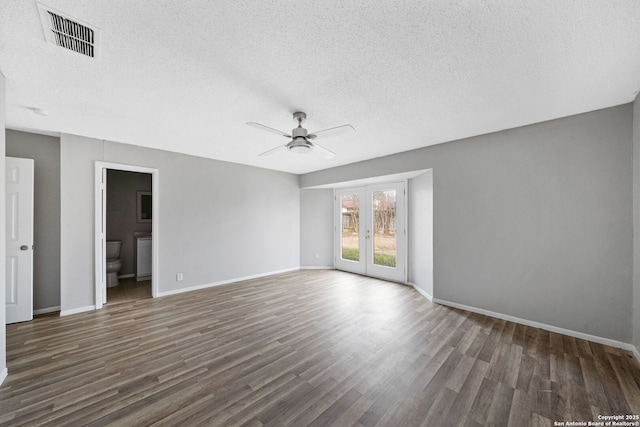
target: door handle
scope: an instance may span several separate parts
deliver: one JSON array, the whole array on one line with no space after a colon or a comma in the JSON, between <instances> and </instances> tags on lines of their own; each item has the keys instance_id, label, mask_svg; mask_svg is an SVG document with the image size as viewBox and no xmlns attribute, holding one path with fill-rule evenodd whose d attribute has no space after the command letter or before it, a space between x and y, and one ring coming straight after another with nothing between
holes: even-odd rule
<instances>
[{"instance_id":1,"label":"door handle","mask_svg":"<svg viewBox=\"0 0 640 427\"><path fill-rule=\"evenodd\" d=\"M20 250L26 251L27 249L28 251L28 246L26 245L22 245L20 248Z\"/></svg>"}]
</instances>

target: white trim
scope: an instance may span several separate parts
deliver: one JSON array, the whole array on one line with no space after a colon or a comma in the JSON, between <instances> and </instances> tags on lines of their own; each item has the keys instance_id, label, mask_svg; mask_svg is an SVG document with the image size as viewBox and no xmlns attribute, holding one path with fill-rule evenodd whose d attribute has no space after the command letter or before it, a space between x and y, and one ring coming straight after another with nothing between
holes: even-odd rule
<instances>
[{"instance_id":1,"label":"white trim","mask_svg":"<svg viewBox=\"0 0 640 427\"><path fill-rule=\"evenodd\" d=\"M107 296L103 294L103 290L106 285L102 282L105 280L106 272L104 262L102 256L105 252L105 243L102 234L104 223L102 214L105 198L103 186L103 180L105 175L104 168L96 161L94 172L94 297L94 301L97 308L101 308L103 304L103 298Z\"/></svg>"},{"instance_id":2,"label":"white trim","mask_svg":"<svg viewBox=\"0 0 640 427\"><path fill-rule=\"evenodd\" d=\"M333 219L333 229L331 230L333 235L333 268L338 270L338 255L340 252L338 249L338 241L341 239L338 239L338 215L336 211L338 208L338 194L335 188L333 190L333 210L331 211L331 215ZM339 225L342 227L342 224Z\"/></svg>"},{"instance_id":3,"label":"white trim","mask_svg":"<svg viewBox=\"0 0 640 427\"><path fill-rule=\"evenodd\" d=\"M597 343L630 351L638 357L635 347L631 344L619 341L575 331L562 328L551 325L512 316L500 313L478 308L439 299L433 298L433 302L439 304L448 306L492 317L541 329L565 335Z\"/></svg>"},{"instance_id":4,"label":"white trim","mask_svg":"<svg viewBox=\"0 0 640 427\"><path fill-rule=\"evenodd\" d=\"M634 355L639 362L640 362L640 352L638 348L634 346L632 346L632 350L631 350Z\"/></svg>"},{"instance_id":5,"label":"white trim","mask_svg":"<svg viewBox=\"0 0 640 427\"><path fill-rule=\"evenodd\" d=\"M152 276L151 284L152 296L154 298L160 295L158 287L159 283L159 244L160 240L159 227L159 208L160 202L159 169L147 167L110 162L96 161L95 166L94 190L95 194L95 229L94 233L95 279L94 288L96 309L101 309L103 305L102 294L102 279L105 275L102 259L102 255L105 250L104 243L105 239L101 239L102 217L102 213L105 208L101 194L102 171L105 169L110 169L152 174L152 192L153 196L152 203Z\"/></svg>"},{"instance_id":6,"label":"white trim","mask_svg":"<svg viewBox=\"0 0 640 427\"><path fill-rule=\"evenodd\" d=\"M206 284L198 285L190 287L167 291L163 291L158 293L158 297L179 294L192 291L199 290L211 287L219 286L252 279L284 273L294 271L300 270L300 266L291 268L280 270L270 272L247 276L225 280Z\"/></svg>"},{"instance_id":7,"label":"white trim","mask_svg":"<svg viewBox=\"0 0 640 427\"><path fill-rule=\"evenodd\" d=\"M2 384L4 380L8 375L8 370L6 367L0 371L0 385Z\"/></svg>"},{"instance_id":8,"label":"white trim","mask_svg":"<svg viewBox=\"0 0 640 427\"><path fill-rule=\"evenodd\" d=\"M408 280L409 264L409 232L410 234L409 225L409 181L406 177L403 182L404 214L404 231L404 267L403 265L404 270L403 283L405 284L409 284ZM397 229L396 232L397 235Z\"/></svg>"},{"instance_id":9,"label":"white trim","mask_svg":"<svg viewBox=\"0 0 640 427\"><path fill-rule=\"evenodd\" d=\"M425 291L412 282L408 282L407 284L411 286L419 293L426 298L431 302L433 302L433 296L429 294Z\"/></svg>"},{"instance_id":10,"label":"white trim","mask_svg":"<svg viewBox=\"0 0 640 427\"><path fill-rule=\"evenodd\" d=\"M135 277L135 274L125 274L123 275L119 275L118 278L121 279L131 278Z\"/></svg>"},{"instance_id":11,"label":"white trim","mask_svg":"<svg viewBox=\"0 0 640 427\"><path fill-rule=\"evenodd\" d=\"M58 306L53 306L51 307L44 308L40 309L37 309L33 310L33 314L36 315L44 314L54 312L60 311L62 307Z\"/></svg>"},{"instance_id":12,"label":"white trim","mask_svg":"<svg viewBox=\"0 0 640 427\"><path fill-rule=\"evenodd\" d=\"M299 270L333 270L336 268L333 266L300 266Z\"/></svg>"},{"instance_id":13,"label":"white trim","mask_svg":"<svg viewBox=\"0 0 640 427\"><path fill-rule=\"evenodd\" d=\"M89 306L81 307L67 310L63 310L59 312L61 317L80 313L96 310L96 306L95 305L91 305Z\"/></svg>"}]
</instances>

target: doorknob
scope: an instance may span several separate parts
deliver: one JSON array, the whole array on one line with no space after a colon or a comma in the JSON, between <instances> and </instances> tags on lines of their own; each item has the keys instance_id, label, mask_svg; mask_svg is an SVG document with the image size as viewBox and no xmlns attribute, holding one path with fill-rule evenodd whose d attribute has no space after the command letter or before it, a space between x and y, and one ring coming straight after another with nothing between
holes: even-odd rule
<instances>
[{"instance_id":1,"label":"doorknob","mask_svg":"<svg viewBox=\"0 0 640 427\"><path fill-rule=\"evenodd\" d=\"M22 245L20 248L20 250L26 251L27 249L28 251L28 246L26 245Z\"/></svg>"}]
</instances>

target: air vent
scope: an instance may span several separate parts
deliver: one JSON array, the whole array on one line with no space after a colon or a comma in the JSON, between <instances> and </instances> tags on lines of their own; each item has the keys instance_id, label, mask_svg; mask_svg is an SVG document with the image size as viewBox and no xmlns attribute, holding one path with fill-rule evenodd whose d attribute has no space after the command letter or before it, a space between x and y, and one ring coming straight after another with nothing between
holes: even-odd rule
<instances>
[{"instance_id":1,"label":"air vent","mask_svg":"<svg viewBox=\"0 0 640 427\"><path fill-rule=\"evenodd\" d=\"M97 41L99 33L96 28L93 28L77 20L43 5L39 4L38 5L45 38L48 42L92 58L97 56Z\"/></svg>"}]
</instances>

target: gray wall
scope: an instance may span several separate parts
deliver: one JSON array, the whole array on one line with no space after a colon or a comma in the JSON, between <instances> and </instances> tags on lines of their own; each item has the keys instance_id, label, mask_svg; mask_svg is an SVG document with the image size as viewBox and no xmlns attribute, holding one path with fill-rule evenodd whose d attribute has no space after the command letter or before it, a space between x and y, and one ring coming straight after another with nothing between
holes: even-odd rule
<instances>
[{"instance_id":1,"label":"gray wall","mask_svg":"<svg viewBox=\"0 0 640 427\"><path fill-rule=\"evenodd\" d=\"M433 296L440 299L623 342L631 342L632 289L632 105L628 104L575 116L434 146L300 176L301 187L305 187L424 169L433 168L434 214L434 273Z\"/></svg>"},{"instance_id":2,"label":"gray wall","mask_svg":"<svg viewBox=\"0 0 640 427\"><path fill-rule=\"evenodd\" d=\"M135 261L135 243L134 232L152 232L152 222L137 222L137 191L152 191L152 175L150 174L108 169L107 174L106 236L106 240L118 240L122 241L120 257L122 267L118 274L122 276L135 274L136 270Z\"/></svg>"},{"instance_id":3,"label":"gray wall","mask_svg":"<svg viewBox=\"0 0 640 427\"><path fill-rule=\"evenodd\" d=\"M34 246L33 269L33 310L52 309L59 308L60 304L60 138L10 130L6 130L6 155L12 157L29 158L34 160Z\"/></svg>"},{"instance_id":4,"label":"gray wall","mask_svg":"<svg viewBox=\"0 0 640 427\"><path fill-rule=\"evenodd\" d=\"M5 259L6 257L5 246L3 243L0 247L0 320L3 326L6 322L6 308L5 304L6 282ZM4 326L0 328L0 384L6 375L6 329ZM0 127L5 130L6 104L6 81L4 75L0 72ZM0 188L5 188L5 156L6 138L4 132L0 132L0 154L2 154L0 164ZM5 199L3 196L0 200L0 228L0 241L4 243L6 239L5 232Z\"/></svg>"},{"instance_id":5,"label":"gray wall","mask_svg":"<svg viewBox=\"0 0 640 427\"><path fill-rule=\"evenodd\" d=\"M334 263L333 258L333 189L301 189L300 211L301 213L300 226L301 230L300 255L300 266L305 267L333 267ZM315 254L319 254L319 258L315 259Z\"/></svg>"},{"instance_id":6,"label":"gray wall","mask_svg":"<svg viewBox=\"0 0 640 427\"><path fill-rule=\"evenodd\" d=\"M417 286L429 295L433 297L433 171L431 170L408 181L408 281Z\"/></svg>"},{"instance_id":7,"label":"gray wall","mask_svg":"<svg viewBox=\"0 0 640 427\"><path fill-rule=\"evenodd\" d=\"M158 286L161 293L298 267L300 260L300 192L296 175L256 168L112 142L63 134L61 140L61 299L63 311L93 306L94 302L94 216L94 162L98 160L156 168L159 172L159 194L154 195L160 210L158 221L159 233L159 269ZM184 273L184 282L175 282L176 273Z\"/></svg>"},{"instance_id":8,"label":"gray wall","mask_svg":"<svg viewBox=\"0 0 640 427\"><path fill-rule=\"evenodd\" d=\"M640 94L635 98L633 113L633 193L634 249L633 255L634 265L633 290L633 343L636 348L636 351L640 352Z\"/></svg>"},{"instance_id":9,"label":"gray wall","mask_svg":"<svg viewBox=\"0 0 640 427\"><path fill-rule=\"evenodd\" d=\"M87 307L95 305L94 286L94 160L100 160L103 155L103 145L101 141L62 134L60 152L61 180L61 236L60 240L61 272L61 311Z\"/></svg>"}]
</instances>

